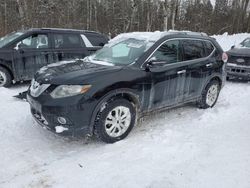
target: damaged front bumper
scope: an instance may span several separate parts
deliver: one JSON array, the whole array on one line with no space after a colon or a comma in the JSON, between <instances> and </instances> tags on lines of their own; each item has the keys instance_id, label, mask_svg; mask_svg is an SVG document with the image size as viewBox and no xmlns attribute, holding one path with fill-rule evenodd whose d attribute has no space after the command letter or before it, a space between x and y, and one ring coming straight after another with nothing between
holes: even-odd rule
<instances>
[{"instance_id":1,"label":"damaged front bumper","mask_svg":"<svg viewBox=\"0 0 250 188\"><path fill-rule=\"evenodd\" d=\"M27 100L30 105L32 115L35 120L39 125L48 130L60 135L67 136L76 137L80 137L90 135L92 135L92 130L90 126L91 114L91 110L92 104L88 104L82 105L85 107L79 107L78 103L74 104L75 100L64 100L63 102L51 103L45 100L39 98L39 99L33 97L27 92Z\"/></svg>"}]
</instances>

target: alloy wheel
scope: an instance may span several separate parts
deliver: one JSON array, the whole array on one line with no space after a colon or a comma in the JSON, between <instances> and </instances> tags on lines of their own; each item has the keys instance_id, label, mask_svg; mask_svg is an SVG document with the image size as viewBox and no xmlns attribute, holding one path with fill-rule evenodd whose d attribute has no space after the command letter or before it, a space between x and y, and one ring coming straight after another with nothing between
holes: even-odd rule
<instances>
[{"instance_id":1,"label":"alloy wheel","mask_svg":"<svg viewBox=\"0 0 250 188\"><path fill-rule=\"evenodd\" d=\"M211 85L207 92L206 101L207 105L209 106L213 106L217 99L218 95L219 88L217 87L220 87L216 84L212 84L214 85Z\"/></svg>"},{"instance_id":2,"label":"alloy wheel","mask_svg":"<svg viewBox=\"0 0 250 188\"><path fill-rule=\"evenodd\" d=\"M105 123L105 130L108 135L113 138L121 136L126 132L130 125L131 121L131 114L130 109L124 106L117 106L109 112L106 118Z\"/></svg>"}]
</instances>

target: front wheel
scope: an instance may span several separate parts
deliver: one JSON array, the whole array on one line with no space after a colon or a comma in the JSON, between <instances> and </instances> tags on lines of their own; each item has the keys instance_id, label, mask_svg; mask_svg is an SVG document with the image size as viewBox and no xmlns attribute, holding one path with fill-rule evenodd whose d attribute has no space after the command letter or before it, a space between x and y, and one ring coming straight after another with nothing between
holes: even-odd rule
<instances>
[{"instance_id":1,"label":"front wheel","mask_svg":"<svg viewBox=\"0 0 250 188\"><path fill-rule=\"evenodd\" d=\"M133 127L135 123L136 117L136 111L134 106L132 103L125 99L116 99L104 104L96 118L95 131L96 134L98 138L107 143L113 143L123 139L129 134Z\"/></svg>"},{"instance_id":2,"label":"front wheel","mask_svg":"<svg viewBox=\"0 0 250 188\"><path fill-rule=\"evenodd\" d=\"M206 87L203 91L202 94L201 99L202 100L198 101L198 107L204 109L208 108L212 108L216 103L217 102L220 91L220 85L218 81L216 80L212 80Z\"/></svg>"}]
</instances>

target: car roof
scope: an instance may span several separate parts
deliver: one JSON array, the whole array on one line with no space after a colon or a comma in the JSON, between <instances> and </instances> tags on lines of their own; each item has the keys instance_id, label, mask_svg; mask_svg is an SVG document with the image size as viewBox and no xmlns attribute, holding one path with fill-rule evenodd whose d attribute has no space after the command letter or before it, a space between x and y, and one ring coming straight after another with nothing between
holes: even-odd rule
<instances>
[{"instance_id":1,"label":"car roof","mask_svg":"<svg viewBox=\"0 0 250 188\"><path fill-rule=\"evenodd\" d=\"M214 38L210 37L205 33L193 32L184 32L180 31L182 32L169 32L165 34L160 38L163 39L169 38L167 39L176 38L191 38L195 39L208 40L214 40Z\"/></svg>"},{"instance_id":2,"label":"car roof","mask_svg":"<svg viewBox=\"0 0 250 188\"><path fill-rule=\"evenodd\" d=\"M171 30L167 32L165 32L165 35L185 35L200 36L207 37L209 36L205 33L203 32L199 32L187 31L183 31Z\"/></svg>"},{"instance_id":3,"label":"car roof","mask_svg":"<svg viewBox=\"0 0 250 188\"><path fill-rule=\"evenodd\" d=\"M205 33L194 32L188 31L167 31L159 32L161 31L156 31L154 32L138 32L124 33L120 34L114 38L110 40L110 43L117 42L124 39L135 38L133 39L144 40L154 42L156 42L164 39L179 38L193 38L206 40L209 39L214 39L210 37Z\"/></svg>"},{"instance_id":4,"label":"car roof","mask_svg":"<svg viewBox=\"0 0 250 188\"><path fill-rule=\"evenodd\" d=\"M30 32L34 32L49 31L54 32L67 33L71 32L78 33L82 33L97 34L101 34L95 31L83 30L74 29L60 28L31 28L25 31Z\"/></svg>"}]
</instances>

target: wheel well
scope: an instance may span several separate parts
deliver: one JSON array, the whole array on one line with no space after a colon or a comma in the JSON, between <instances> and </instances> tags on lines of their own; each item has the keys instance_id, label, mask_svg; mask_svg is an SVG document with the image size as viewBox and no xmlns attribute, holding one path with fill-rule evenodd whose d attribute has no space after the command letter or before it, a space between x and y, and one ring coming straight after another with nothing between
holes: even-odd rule
<instances>
[{"instance_id":1,"label":"wheel well","mask_svg":"<svg viewBox=\"0 0 250 188\"><path fill-rule=\"evenodd\" d=\"M129 101L130 102L134 105L137 112L140 110L140 106L139 97L133 93L131 92L120 91L118 92L113 94L106 97L101 101L100 102L96 107L92 115L91 119L90 130L91 134L94 133L95 125L96 121L96 117L100 111L101 109L102 111L102 105L113 100L120 98L122 98Z\"/></svg>"},{"instance_id":2,"label":"wheel well","mask_svg":"<svg viewBox=\"0 0 250 188\"><path fill-rule=\"evenodd\" d=\"M112 96L111 96L109 100L111 100L117 98L121 98L125 99L134 104L137 109L139 109L140 106L138 97L135 95L130 93L120 92L122 93L118 93Z\"/></svg>"},{"instance_id":3,"label":"wheel well","mask_svg":"<svg viewBox=\"0 0 250 188\"><path fill-rule=\"evenodd\" d=\"M10 74L12 79L14 79L14 76L12 72L7 66L0 64L0 67L5 68Z\"/></svg>"},{"instance_id":4,"label":"wheel well","mask_svg":"<svg viewBox=\"0 0 250 188\"><path fill-rule=\"evenodd\" d=\"M218 81L221 88L222 84L222 80L217 76L215 77L213 77L210 81L210 82L214 80Z\"/></svg>"}]
</instances>

